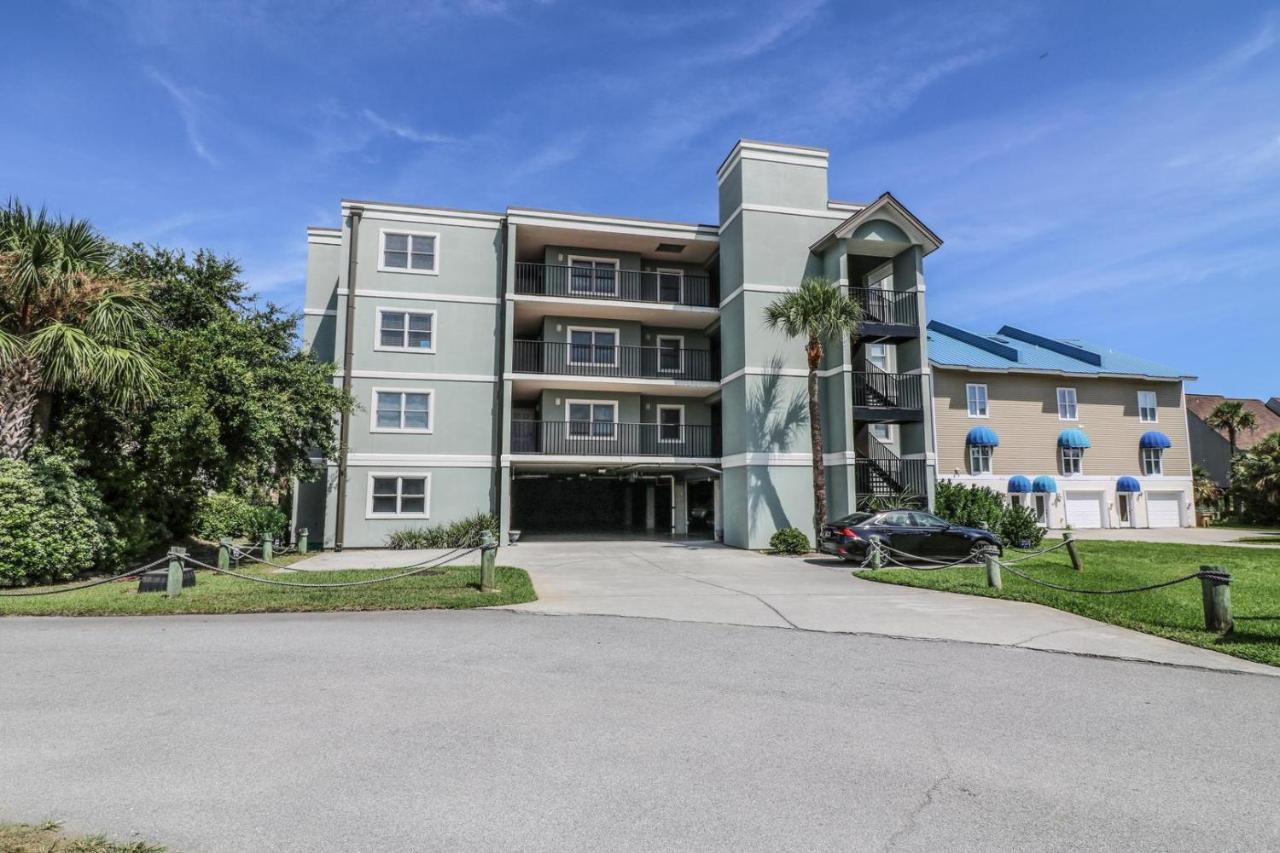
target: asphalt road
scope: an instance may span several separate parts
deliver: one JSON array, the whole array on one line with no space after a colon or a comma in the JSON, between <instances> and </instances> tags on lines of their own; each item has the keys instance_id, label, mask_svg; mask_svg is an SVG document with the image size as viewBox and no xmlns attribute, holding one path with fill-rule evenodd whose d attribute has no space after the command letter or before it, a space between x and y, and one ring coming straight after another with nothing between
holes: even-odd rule
<instances>
[{"instance_id":1,"label":"asphalt road","mask_svg":"<svg viewBox=\"0 0 1280 853\"><path fill-rule=\"evenodd\" d=\"M96 619L0 619L0 820L61 819L70 829L144 838L186 851L663 850L1280 850L1278 679L1007 648L642 619L487 612L429 612Z\"/></svg>"}]
</instances>

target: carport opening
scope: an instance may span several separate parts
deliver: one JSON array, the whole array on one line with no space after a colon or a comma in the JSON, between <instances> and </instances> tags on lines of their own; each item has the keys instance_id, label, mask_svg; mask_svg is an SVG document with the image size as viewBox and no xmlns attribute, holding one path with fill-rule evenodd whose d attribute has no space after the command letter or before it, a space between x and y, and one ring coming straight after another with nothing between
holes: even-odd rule
<instances>
[{"instance_id":1,"label":"carport opening","mask_svg":"<svg viewBox=\"0 0 1280 853\"><path fill-rule=\"evenodd\" d=\"M584 471L525 471L514 474L511 487L511 526L525 536L553 535L564 538L604 538L715 539L716 532L717 492L714 479L701 471L667 474L658 470L638 471L593 469Z\"/></svg>"}]
</instances>

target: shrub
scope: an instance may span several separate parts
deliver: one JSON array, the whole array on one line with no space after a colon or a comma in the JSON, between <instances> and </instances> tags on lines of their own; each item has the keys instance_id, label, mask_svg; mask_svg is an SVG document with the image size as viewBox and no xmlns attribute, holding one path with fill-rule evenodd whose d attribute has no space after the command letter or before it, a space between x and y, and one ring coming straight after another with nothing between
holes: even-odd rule
<instances>
[{"instance_id":1,"label":"shrub","mask_svg":"<svg viewBox=\"0 0 1280 853\"><path fill-rule=\"evenodd\" d=\"M481 535L487 529L497 540L499 523L497 516L489 513L478 513L448 524L405 529L394 531L387 536L388 548L399 549L449 548L478 547L481 543Z\"/></svg>"},{"instance_id":2,"label":"shrub","mask_svg":"<svg viewBox=\"0 0 1280 853\"><path fill-rule=\"evenodd\" d=\"M810 544L806 535L798 529L793 527L786 527L775 532L770 540L770 547L777 553L789 555L797 555L807 553L810 549Z\"/></svg>"},{"instance_id":3,"label":"shrub","mask_svg":"<svg viewBox=\"0 0 1280 853\"><path fill-rule=\"evenodd\" d=\"M1014 505L1005 510L998 529L999 534L1007 546L1039 548L1045 532L1037 522L1036 514L1029 508L1021 505Z\"/></svg>"},{"instance_id":4,"label":"shrub","mask_svg":"<svg viewBox=\"0 0 1280 853\"><path fill-rule=\"evenodd\" d=\"M22 586L71 580L91 569L113 567L120 554L120 543L104 512L101 498L93 484L78 477L67 459L37 447L26 460L0 459L0 586Z\"/></svg>"},{"instance_id":5,"label":"shrub","mask_svg":"<svg viewBox=\"0 0 1280 853\"><path fill-rule=\"evenodd\" d=\"M935 502L935 514L953 524L998 531L1005 511L1004 500L1000 494L988 487L968 486L939 479L936 485Z\"/></svg>"},{"instance_id":6,"label":"shrub","mask_svg":"<svg viewBox=\"0 0 1280 853\"><path fill-rule=\"evenodd\" d=\"M219 492L204 496L197 505L193 521L194 532L199 537L212 540L224 537L244 537L256 539L264 534L273 538L279 535L286 529L288 521L283 512L272 504L252 502L244 497L224 492Z\"/></svg>"}]
</instances>

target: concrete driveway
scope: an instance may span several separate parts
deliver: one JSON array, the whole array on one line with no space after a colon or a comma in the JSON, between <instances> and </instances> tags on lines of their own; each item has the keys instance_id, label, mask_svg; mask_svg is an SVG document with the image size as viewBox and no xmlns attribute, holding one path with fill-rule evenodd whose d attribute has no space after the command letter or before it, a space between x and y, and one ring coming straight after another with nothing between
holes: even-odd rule
<instances>
[{"instance_id":1,"label":"concrete driveway","mask_svg":"<svg viewBox=\"0 0 1280 853\"><path fill-rule=\"evenodd\" d=\"M1117 627L1042 606L875 583L851 577L851 567L836 560L774 557L705 542L624 541L530 542L501 549L500 560L529 570L540 600L511 608L535 613L608 615L981 643L1191 666L1280 675L1280 670Z\"/></svg>"},{"instance_id":2,"label":"concrete driveway","mask_svg":"<svg viewBox=\"0 0 1280 853\"><path fill-rule=\"evenodd\" d=\"M1280 533L1272 534L1264 530L1256 530L1225 528L1156 528L1152 529L1130 528L1109 528L1105 529L1083 529L1074 531L1074 535L1081 539L1164 543L1194 545L1223 545L1245 548L1280 547ZM1275 540L1273 545L1236 542L1242 538L1253 538L1273 535ZM1049 538L1057 540L1061 537L1061 532L1055 531L1049 534Z\"/></svg>"}]
</instances>

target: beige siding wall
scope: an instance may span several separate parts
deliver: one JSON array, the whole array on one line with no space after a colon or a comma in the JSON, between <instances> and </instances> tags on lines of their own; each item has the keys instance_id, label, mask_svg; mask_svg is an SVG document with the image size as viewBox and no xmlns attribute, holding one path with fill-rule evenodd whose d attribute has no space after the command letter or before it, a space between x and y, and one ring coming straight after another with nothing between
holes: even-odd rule
<instances>
[{"instance_id":1,"label":"beige siding wall","mask_svg":"<svg viewBox=\"0 0 1280 853\"><path fill-rule=\"evenodd\" d=\"M1061 430L1077 426L1089 436L1092 446L1084 453L1084 476L1141 475L1139 439L1145 431L1156 430L1167 434L1174 446L1165 452L1163 461L1165 477L1190 477L1191 469L1188 431L1181 382L1079 377L1044 376L1033 374L971 372L934 367L934 400L938 447L938 475L968 474L966 435L973 426L988 426L996 432L1001 442L992 459L995 476L1059 474L1057 438ZM989 418L968 418L966 385L972 382L988 386ZM1070 422L1058 420L1056 388L1075 387L1078 401L1078 421ZM1137 391L1152 390L1157 394L1158 422L1146 423L1139 421Z\"/></svg>"}]
</instances>

